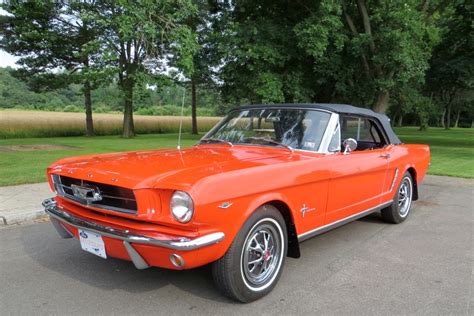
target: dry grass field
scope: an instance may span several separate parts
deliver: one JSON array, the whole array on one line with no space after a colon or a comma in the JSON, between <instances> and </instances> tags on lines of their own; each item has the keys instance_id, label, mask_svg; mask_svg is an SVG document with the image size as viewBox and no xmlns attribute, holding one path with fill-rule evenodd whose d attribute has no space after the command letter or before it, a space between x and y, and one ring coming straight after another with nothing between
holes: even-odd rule
<instances>
[{"instance_id":1,"label":"dry grass field","mask_svg":"<svg viewBox=\"0 0 474 316\"><path fill-rule=\"evenodd\" d=\"M50 137L65 136L79 136L84 134L85 124L85 113L79 113L53 112L37 111L0 110L0 138ZM135 115L134 118L136 133L141 134L147 134L176 133L179 129L180 117L174 116L145 116ZM95 132L98 135L119 135L122 130L122 126L123 114L93 114ZM198 127L201 132L207 131L219 121L220 117L198 117ZM183 131L187 132L191 130L191 118L186 116L183 120Z\"/></svg>"}]
</instances>

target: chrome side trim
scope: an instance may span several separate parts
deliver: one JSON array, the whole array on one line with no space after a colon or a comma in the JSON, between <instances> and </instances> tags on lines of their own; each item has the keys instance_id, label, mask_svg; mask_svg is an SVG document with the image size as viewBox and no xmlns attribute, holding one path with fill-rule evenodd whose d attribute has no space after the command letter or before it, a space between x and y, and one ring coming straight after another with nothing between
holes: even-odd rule
<instances>
[{"instance_id":1,"label":"chrome side trim","mask_svg":"<svg viewBox=\"0 0 474 316\"><path fill-rule=\"evenodd\" d=\"M186 251L193 250L217 243L223 240L226 235L222 232L217 232L192 239L184 237L168 235L165 239L160 239L139 235L132 234L128 230L116 229L111 227L98 224L86 219L72 215L59 207L54 199L48 199L42 202L46 212L50 217L78 228L83 229L100 234L100 235L125 241L132 243L146 244L177 250Z\"/></svg>"},{"instance_id":2,"label":"chrome side trim","mask_svg":"<svg viewBox=\"0 0 474 316\"><path fill-rule=\"evenodd\" d=\"M392 191L394 187L399 174L399 170L400 169L396 168L394 176L390 187L389 192L393 192Z\"/></svg>"},{"instance_id":3,"label":"chrome side trim","mask_svg":"<svg viewBox=\"0 0 474 316\"><path fill-rule=\"evenodd\" d=\"M339 220L335 222L319 227L315 229L302 234L298 235L298 241L301 242L310 238L324 233L334 228L341 226L377 211L393 203L393 199L389 201L381 204L372 208L363 211L345 218Z\"/></svg>"},{"instance_id":4,"label":"chrome side trim","mask_svg":"<svg viewBox=\"0 0 474 316\"><path fill-rule=\"evenodd\" d=\"M140 270L149 268L150 267L146 262L128 241L123 241L124 246L130 258L134 264L136 268Z\"/></svg>"}]
</instances>

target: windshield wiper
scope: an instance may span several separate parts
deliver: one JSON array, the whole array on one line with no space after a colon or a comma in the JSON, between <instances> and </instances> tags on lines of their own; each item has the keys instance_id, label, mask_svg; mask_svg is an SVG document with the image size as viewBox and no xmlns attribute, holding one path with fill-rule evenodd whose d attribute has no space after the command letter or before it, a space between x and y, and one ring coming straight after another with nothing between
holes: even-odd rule
<instances>
[{"instance_id":1,"label":"windshield wiper","mask_svg":"<svg viewBox=\"0 0 474 316\"><path fill-rule=\"evenodd\" d=\"M295 151L294 150L292 147L283 143L276 141L275 140L263 137L246 137L245 140L251 140L264 142L286 148L287 149L291 152Z\"/></svg>"},{"instance_id":2,"label":"windshield wiper","mask_svg":"<svg viewBox=\"0 0 474 316\"><path fill-rule=\"evenodd\" d=\"M207 143L222 143L230 145L232 148L233 146L233 144L229 141L217 138L209 137L211 138L204 138L200 140L198 144Z\"/></svg>"}]
</instances>

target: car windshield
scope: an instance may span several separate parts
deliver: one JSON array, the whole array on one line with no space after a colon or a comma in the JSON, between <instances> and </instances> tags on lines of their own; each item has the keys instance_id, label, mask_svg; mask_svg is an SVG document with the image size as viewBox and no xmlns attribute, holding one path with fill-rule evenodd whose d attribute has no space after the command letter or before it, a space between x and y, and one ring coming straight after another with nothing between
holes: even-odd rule
<instances>
[{"instance_id":1,"label":"car windshield","mask_svg":"<svg viewBox=\"0 0 474 316\"><path fill-rule=\"evenodd\" d=\"M281 147L314 151L318 150L329 120L331 115L327 112L315 110L297 109L261 109L249 109L231 112L223 121L209 132L201 141L201 143L223 143L231 145L242 144Z\"/></svg>"}]
</instances>

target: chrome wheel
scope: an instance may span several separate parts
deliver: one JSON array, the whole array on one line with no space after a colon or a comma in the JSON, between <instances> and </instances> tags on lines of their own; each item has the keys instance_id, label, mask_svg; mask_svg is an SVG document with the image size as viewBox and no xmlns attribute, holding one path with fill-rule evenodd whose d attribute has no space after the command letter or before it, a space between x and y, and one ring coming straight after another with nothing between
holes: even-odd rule
<instances>
[{"instance_id":1,"label":"chrome wheel","mask_svg":"<svg viewBox=\"0 0 474 316\"><path fill-rule=\"evenodd\" d=\"M401 217L406 217L408 214L411 206L412 198L412 182L410 178L409 177L405 177L402 181L402 182L399 188L398 195L398 203L399 213Z\"/></svg>"},{"instance_id":2,"label":"chrome wheel","mask_svg":"<svg viewBox=\"0 0 474 316\"><path fill-rule=\"evenodd\" d=\"M288 240L285 220L282 214L274 205L266 204L259 207L247 218L224 256L212 264L212 271L215 284L225 295L238 301L247 303L258 299L270 293L277 284L284 264L288 245Z\"/></svg>"},{"instance_id":3,"label":"chrome wheel","mask_svg":"<svg viewBox=\"0 0 474 316\"><path fill-rule=\"evenodd\" d=\"M268 218L260 221L251 229L247 237L242 250L241 263L241 269L244 281L248 287L254 290L260 290L264 289L271 284L275 276L277 275L280 268L283 254L283 234L280 226L275 220Z\"/></svg>"}]
</instances>

